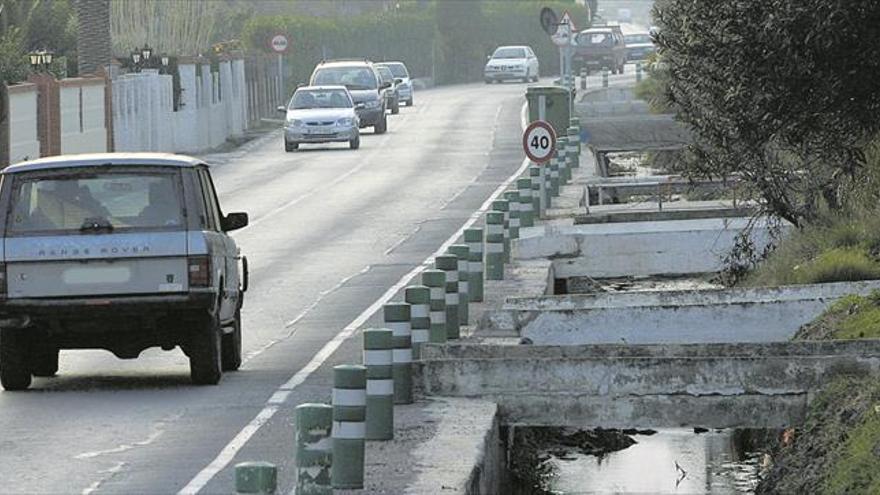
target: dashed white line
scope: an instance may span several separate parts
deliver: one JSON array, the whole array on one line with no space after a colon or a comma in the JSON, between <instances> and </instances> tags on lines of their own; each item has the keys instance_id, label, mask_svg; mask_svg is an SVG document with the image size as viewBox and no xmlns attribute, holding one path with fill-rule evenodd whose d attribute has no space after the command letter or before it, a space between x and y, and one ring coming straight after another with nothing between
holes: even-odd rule
<instances>
[{"instance_id":1,"label":"dashed white line","mask_svg":"<svg viewBox=\"0 0 880 495\"><path fill-rule=\"evenodd\" d=\"M415 278L421 271L430 266L435 257L443 253L462 235L464 230L470 228L488 209L494 200L498 198L507 187L526 170L530 163L526 158L515 173L507 178L455 233L446 240L434 253L405 275L339 333L326 343L308 364L294 374L291 378L275 391L264 407L253 420L249 423L223 448L214 460L194 477L184 488L179 491L179 495L197 494L221 471L228 466L238 452L262 426L268 422L279 409L279 392L289 392L301 384L328 359L349 338L386 303ZM525 106L520 119L525 121Z\"/></svg>"}]
</instances>

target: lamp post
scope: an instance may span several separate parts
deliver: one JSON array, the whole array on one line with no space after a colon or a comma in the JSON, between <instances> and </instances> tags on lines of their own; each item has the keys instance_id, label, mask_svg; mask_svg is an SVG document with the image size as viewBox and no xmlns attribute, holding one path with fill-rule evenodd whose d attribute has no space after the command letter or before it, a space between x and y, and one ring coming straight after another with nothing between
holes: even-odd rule
<instances>
[{"instance_id":1,"label":"lamp post","mask_svg":"<svg viewBox=\"0 0 880 495\"><path fill-rule=\"evenodd\" d=\"M54 55L51 51L41 50L29 53L30 64L35 71L47 72L52 63Z\"/></svg>"},{"instance_id":2,"label":"lamp post","mask_svg":"<svg viewBox=\"0 0 880 495\"><path fill-rule=\"evenodd\" d=\"M145 44L143 48L139 48L135 47L131 54L131 60L134 73L135 72L140 72L144 68L149 68L156 62L152 60L153 58L153 49Z\"/></svg>"}]
</instances>

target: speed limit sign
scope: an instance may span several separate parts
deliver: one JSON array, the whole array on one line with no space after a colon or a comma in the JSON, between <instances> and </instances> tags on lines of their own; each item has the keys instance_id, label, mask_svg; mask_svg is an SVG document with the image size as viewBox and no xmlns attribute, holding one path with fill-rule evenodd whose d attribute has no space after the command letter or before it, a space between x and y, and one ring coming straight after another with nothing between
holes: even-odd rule
<instances>
[{"instance_id":1,"label":"speed limit sign","mask_svg":"<svg viewBox=\"0 0 880 495\"><path fill-rule=\"evenodd\" d=\"M551 158L556 146L556 136L553 128L547 121L534 121L525 130L523 134L523 149L530 160L537 163L542 163L547 161Z\"/></svg>"}]
</instances>

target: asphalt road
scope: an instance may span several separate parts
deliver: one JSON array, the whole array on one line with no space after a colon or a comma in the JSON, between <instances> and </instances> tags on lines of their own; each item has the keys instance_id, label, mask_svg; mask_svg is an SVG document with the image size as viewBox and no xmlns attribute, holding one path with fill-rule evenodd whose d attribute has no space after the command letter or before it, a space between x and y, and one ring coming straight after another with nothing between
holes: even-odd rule
<instances>
[{"instance_id":1,"label":"asphalt road","mask_svg":"<svg viewBox=\"0 0 880 495\"><path fill-rule=\"evenodd\" d=\"M233 464L246 460L267 460L280 465L280 487L286 494L293 484L293 406L308 401L329 401L332 365L360 362L360 341L356 333L291 391L266 402L328 343L385 293L442 245L522 163L520 139L524 84L483 85L479 84L416 92L416 106L390 117L389 133L377 136L365 129L360 150L350 152L345 145L307 146L297 153L285 153L278 131L227 155L214 156L214 176L225 212L248 211L252 225L234 235L251 266L251 284L243 311L245 364L239 372L226 374L219 386L197 387L190 384L187 358L180 352L146 351L139 360L122 361L103 351L62 351L60 374L53 379L37 379L29 392L0 392L0 493L174 493L186 487L206 493L231 493ZM364 327L381 323L374 317Z\"/></svg>"}]
</instances>

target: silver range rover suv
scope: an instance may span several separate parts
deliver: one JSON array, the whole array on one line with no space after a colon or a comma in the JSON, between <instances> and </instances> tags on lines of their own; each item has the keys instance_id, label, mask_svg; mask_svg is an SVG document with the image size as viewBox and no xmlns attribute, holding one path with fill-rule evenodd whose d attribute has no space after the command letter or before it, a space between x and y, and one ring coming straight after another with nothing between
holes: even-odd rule
<instances>
[{"instance_id":1,"label":"silver range rover suv","mask_svg":"<svg viewBox=\"0 0 880 495\"><path fill-rule=\"evenodd\" d=\"M179 345L189 357L192 382L199 384L217 384L223 371L237 370L241 363L241 309L247 282L247 262L228 233L248 225L247 213L222 214L207 165L193 158L167 154L118 153L114 154L60 156L27 162L6 168L0 176L0 231L3 237L0 246L0 381L6 390L26 390L34 376L55 376L61 349L103 348L124 359L136 358L144 349L157 346L169 351Z\"/></svg>"}]
</instances>

